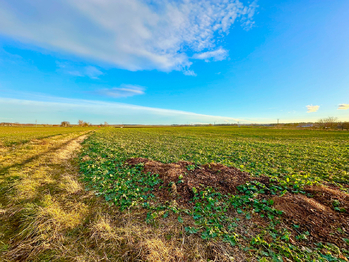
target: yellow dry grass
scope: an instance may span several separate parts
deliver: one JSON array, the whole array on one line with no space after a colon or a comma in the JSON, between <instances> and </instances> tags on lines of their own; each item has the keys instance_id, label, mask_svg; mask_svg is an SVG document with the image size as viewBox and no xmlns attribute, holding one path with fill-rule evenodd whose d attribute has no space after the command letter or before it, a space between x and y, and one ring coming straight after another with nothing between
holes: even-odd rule
<instances>
[{"instance_id":1,"label":"yellow dry grass","mask_svg":"<svg viewBox=\"0 0 349 262\"><path fill-rule=\"evenodd\" d=\"M83 190L83 188L81 184L75 179L70 175L69 174L65 174L62 176L62 180L59 186L62 190L66 190L69 194L74 194L82 190Z\"/></svg>"},{"instance_id":2,"label":"yellow dry grass","mask_svg":"<svg viewBox=\"0 0 349 262\"><path fill-rule=\"evenodd\" d=\"M20 201L35 198L38 192L38 188L42 185L50 183L54 183L54 181L51 177L46 175L50 169L46 166L39 166L34 172L33 174L27 174L23 172L21 172L20 176L22 177L20 181L20 183L15 183L14 186L17 192L17 193L14 197L14 199Z\"/></svg>"}]
</instances>

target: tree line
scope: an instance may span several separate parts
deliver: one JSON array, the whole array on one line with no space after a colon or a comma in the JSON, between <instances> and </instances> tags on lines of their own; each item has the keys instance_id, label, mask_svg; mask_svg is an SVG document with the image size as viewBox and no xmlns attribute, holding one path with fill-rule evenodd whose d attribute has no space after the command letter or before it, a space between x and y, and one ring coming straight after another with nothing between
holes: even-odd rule
<instances>
[{"instance_id":1,"label":"tree line","mask_svg":"<svg viewBox=\"0 0 349 262\"><path fill-rule=\"evenodd\" d=\"M86 122L82 120L78 120L78 126L85 127L92 126L92 124L88 122ZM73 125L68 121L62 121L60 126L63 127L69 127ZM99 124L102 126L106 126L110 125L106 122L103 123L105 124Z\"/></svg>"},{"instance_id":2,"label":"tree line","mask_svg":"<svg viewBox=\"0 0 349 262\"><path fill-rule=\"evenodd\" d=\"M319 119L318 123L317 121L317 126L321 128L328 129L340 129L345 130L343 129L349 130L349 122L344 122L338 121L338 118L336 117L326 117L328 118Z\"/></svg>"}]
</instances>

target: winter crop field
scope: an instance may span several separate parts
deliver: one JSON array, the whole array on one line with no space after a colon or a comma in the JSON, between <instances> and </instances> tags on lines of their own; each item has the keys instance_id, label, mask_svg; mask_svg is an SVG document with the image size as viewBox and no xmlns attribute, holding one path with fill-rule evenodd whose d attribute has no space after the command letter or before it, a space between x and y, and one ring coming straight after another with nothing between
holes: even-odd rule
<instances>
[{"instance_id":1,"label":"winter crop field","mask_svg":"<svg viewBox=\"0 0 349 262\"><path fill-rule=\"evenodd\" d=\"M2 127L0 133L0 258L5 261L349 261L349 132L343 131L284 129L249 127L210 127L102 128L22 128Z\"/></svg>"},{"instance_id":2,"label":"winter crop field","mask_svg":"<svg viewBox=\"0 0 349 262\"><path fill-rule=\"evenodd\" d=\"M39 126L41 127L0 127L0 146L8 147L13 145L17 145L32 141L34 139L41 139L51 137L58 135L72 133L79 131L86 130L86 128L76 127L71 128L51 127L45 127Z\"/></svg>"},{"instance_id":3,"label":"winter crop field","mask_svg":"<svg viewBox=\"0 0 349 262\"><path fill-rule=\"evenodd\" d=\"M161 227L164 220L177 220L185 235L198 237L207 241L219 241L227 254L233 254L236 247L247 257L262 261L344 261L348 258L349 230L348 222L349 214L349 136L348 132L230 127L173 127L169 128L134 128L124 129L110 128L94 134L85 142L80 165L83 179L90 189L102 196L112 205L123 210L146 209L146 222Z\"/></svg>"}]
</instances>

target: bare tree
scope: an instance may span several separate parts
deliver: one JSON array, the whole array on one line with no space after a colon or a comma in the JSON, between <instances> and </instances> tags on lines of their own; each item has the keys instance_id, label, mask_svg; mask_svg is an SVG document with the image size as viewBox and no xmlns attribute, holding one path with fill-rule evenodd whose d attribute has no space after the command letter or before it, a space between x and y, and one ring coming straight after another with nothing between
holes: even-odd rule
<instances>
[{"instance_id":1,"label":"bare tree","mask_svg":"<svg viewBox=\"0 0 349 262\"><path fill-rule=\"evenodd\" d=\"M66 121L62 121L64 122L61 122L61 127L69 127L70 126L70 122Z\"/></svg>"},{"instance_id":2,"label":"bare tree","mask_svg":"<svg viewBox=\"0 0 349 262\"><path fill-rule=\"evenodd\" d=\"M79 126L84 126L84 121L83 120L79 120L78 123Z\"/></svg>"},{"instance_id":3,"label":"bare tree","mask_svg":"<svg viewBox=\"0 0 349 262\"><path fill-rule=\"evenodd\" d=\"M319 126L323 128L334 128L336 125L338 121L338 118L336 117L329 117L321 119L318 122Z\"/></svg>"},{"instance_id":4,"label":"bare tree","mask_svg":"<svg viewBox=\"0 0 349 262\"><path fill-rule=\"evenodd\" d=\"M106 122L104 122L104 126L108 126L109 124Z\"/></svg>"}]
</instances>

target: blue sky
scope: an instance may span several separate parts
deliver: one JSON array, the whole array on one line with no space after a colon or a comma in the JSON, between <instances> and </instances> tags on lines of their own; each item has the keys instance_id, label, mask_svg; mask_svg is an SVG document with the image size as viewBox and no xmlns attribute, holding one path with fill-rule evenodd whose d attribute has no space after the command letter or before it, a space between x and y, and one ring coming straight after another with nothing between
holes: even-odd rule
<instances>
[{"instance_id":1,"label":"blue sky","mask_svg":"<svg viewBox=\"0 0 349 262\"><path fill-rule=\"evenodd\" d=\"M0 122L18 122L59 123L64 120L76 123L79 119L96 124L106 122L117 124L168 124L213 123L274 123L278 119L283 122L316 121L321 118L332 116L349 122L349 1L307 0L278 1L266 0L251 1L207 0L127 0L70 0L49 1L43 0L0 0Z\"/></svg>"}]
</instances>

